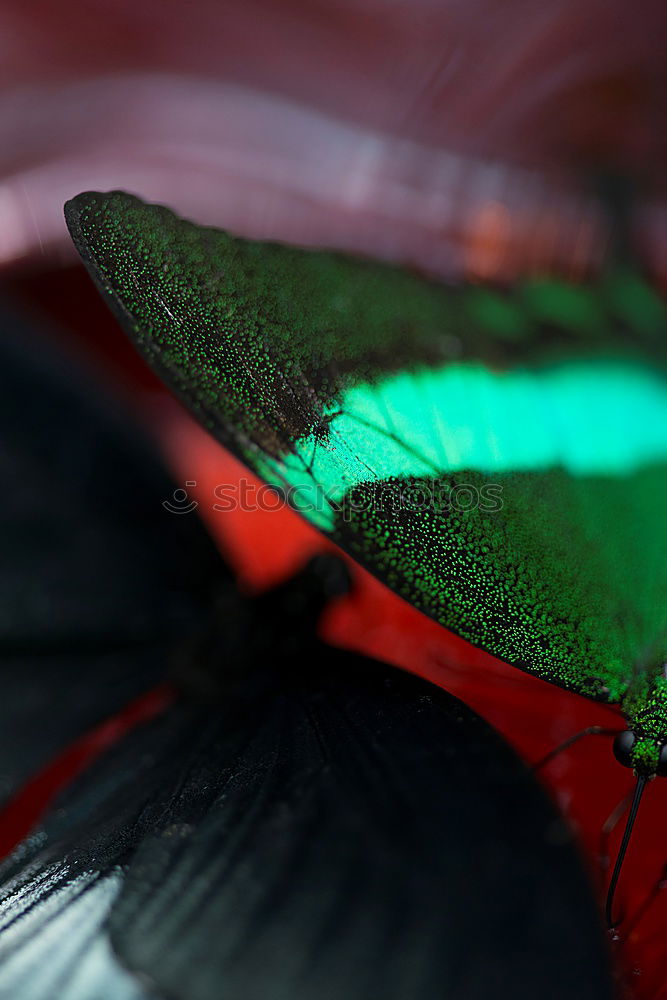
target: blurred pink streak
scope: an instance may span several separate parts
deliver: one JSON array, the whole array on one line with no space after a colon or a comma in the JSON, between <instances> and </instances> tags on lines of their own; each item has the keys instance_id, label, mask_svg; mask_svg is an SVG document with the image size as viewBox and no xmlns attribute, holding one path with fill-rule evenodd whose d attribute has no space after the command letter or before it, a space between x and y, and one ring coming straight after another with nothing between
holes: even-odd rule
<instances>
[{"instance_id":1,"label":"blurred pink streak","mask_svg":"<svg viewBox=\"0 0 667 1000\"><path fill-rule=\"evenodd\" d=\"M578 188L599 163L634 172L657 197L664 180L666 73L661 55L667 6L654 0L629 5L623 0L570 0L538 5L531 0L448 2L329 1L166 4L154 0L76 3L67 6L9 1L0 10L0 263L70 252L62 221L62 201L83 189L121 187L169 204L196 220L225 226L243 234L355 249L406 261L438 273L452 273L467 265L515 270L545 264L578 267L604 251L604 231L597 210ZM665 212L656 205L643 211L643 239L654 262L663 267Z\"/></svg>"}]
</instances>

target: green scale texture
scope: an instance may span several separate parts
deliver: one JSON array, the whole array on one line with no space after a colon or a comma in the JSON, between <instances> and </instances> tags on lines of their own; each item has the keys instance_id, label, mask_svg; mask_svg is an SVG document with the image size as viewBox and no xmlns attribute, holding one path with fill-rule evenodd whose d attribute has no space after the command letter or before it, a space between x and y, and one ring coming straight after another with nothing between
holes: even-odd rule
<instances>
[{"instance_id":1,"label":"green scale texture","mask_svg":"<svg viewBox=\"0 0 667 1000\"><path fill-rule=\"evenodd\" d=\"M334 254L245 241L179 220L168 210L118 192L80 195L65 210L72 235L93 277L143 354L209 430L268 481L285 489L313 487L318 509L298 508L400 595L460 635L524 670L583 695L621 703L631 724L651 749L667 738L667 692L662 670L667 654L667 522L662 499L667 491L667 348L665 306L649 285L630 272L608 276L592 287L533 280L510 291L473 286L444 287L391 267ZM461 509L437 492L457 484L482 496L490 484L501 501ZM396 487L437 494L427 505L386 502Z\"/></svg>"}]
</instances>

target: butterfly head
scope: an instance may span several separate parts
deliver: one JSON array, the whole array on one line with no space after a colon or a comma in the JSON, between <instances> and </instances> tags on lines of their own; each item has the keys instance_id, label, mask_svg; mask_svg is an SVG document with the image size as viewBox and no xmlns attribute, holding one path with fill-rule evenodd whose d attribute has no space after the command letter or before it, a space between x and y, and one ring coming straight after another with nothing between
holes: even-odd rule
<instances>
[{"instance_id":1,"label":"butterfly head","mask_svg":"<svg viewBox=\"0 0 667 1000\"><path fill-rule=\"evenodd\" d=\"M638 676L636 684L631 686L622 702L622 707L628 721L628 729L616 734L613 746L614 756L624 766L633 770L636 780L631 805L609 885L605 910L608 927L612 929L618 925L613 913L615 893L644 791L650 781L657 776L667 776L667 673L663 665L658 676L651 680L644 675Z\"/></svg>"},{"instance_id":2,"label":"butterfly head","mask_svg":"<svg viewBox=\"0 0 667 1000\"><path fill-rule=\"evenodd\" d=\"M621 707L627 723L627 730L618 734L615 738L613 748L616 759L624 766L632 769L636 775L649 779L656 776L667 776L667 665L662 664L652 677L648 672L638 674L621 701Z\"/></svg>"},{"instance_id":3,"label":"butterfly head","mask_svg":"<svg viewBox=\"0 0 667 1000\"><path fill-rule=\"evenodd\" d=\"M622 765L633 770L637 774L645 777L662 776L667 777L667 743L663 743L650 737L638 735L634 730L626 730L616 734L613 745L613 751L616 758Z\"/></svg>"}]
</instances>

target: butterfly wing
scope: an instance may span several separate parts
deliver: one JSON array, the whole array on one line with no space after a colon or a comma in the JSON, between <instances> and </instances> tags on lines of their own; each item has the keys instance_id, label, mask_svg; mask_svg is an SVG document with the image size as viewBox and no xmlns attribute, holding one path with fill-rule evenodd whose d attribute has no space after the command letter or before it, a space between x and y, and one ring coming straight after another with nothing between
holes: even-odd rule
<instances>
[{"instance_id":1,"label":"butterfly wing","mask_svg":"<svg viewBox=\"0 0 667 1000\"><path fill-rule=\"evenodd\" d=\"M533 281L509 295L481 287L445 288L381 264L325 253L245 241L179 220L172 213L122 193L86 194L69 203L65 211L73 238L94 279L144 355L209 430L286 495L290 502L397 592L447 627L510 663L581 694L614 702L623 696L633 672L658 668L667 653L667 525L661 499L667 486L667 402L665 316L663 305L647 285L626 273L593 289Z\"/></svg>"},{"instance_id":2,"label":"butterfly wing","mask_svg":"<svg viewBox=\"0 0 667 1000\"><path fill-rule=\"evenodd\" d=\"M140 983L149 993L190 1000L276 1000L403 999L515 997L596 998L611 996L607 956L594 906L572 843L535 779L491 728L456 699L415 678L356 656L323 647L270 664L264 688L246 663L246 685L220 702L177 704L158 720L132 732L63 796L31 843L0 869L0 994L27 1000L51 1000L55 980L61 1000L102 995L133 999Z\"/></svg>"},{"instance_id":3,"label":"butterfly wing","mask_svg":"<svg viewBox=\"0 0 667 1000\"><path fill-rule=\"evenodd\" d=\"M173 493L173 483L135 426L125 423L88 373L10 310L0 307L0 530L2 541L0 568L0 676L3 694L2 731L0 746L0 799L5 799L32 773L83 732L121 709L128 701L164 677L175 640L195 628L207 605L210 590L232 577L196 517L176 518L161 507Z\"/></svg>"}]
</instances>

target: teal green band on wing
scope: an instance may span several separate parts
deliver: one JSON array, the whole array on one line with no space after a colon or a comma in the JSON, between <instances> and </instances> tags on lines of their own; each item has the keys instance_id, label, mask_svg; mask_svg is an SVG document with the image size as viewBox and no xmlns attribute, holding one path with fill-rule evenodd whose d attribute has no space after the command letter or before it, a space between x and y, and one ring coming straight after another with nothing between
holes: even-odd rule
<instances>
[{"instance_id":1,"label":"teal green band on wing","mask_svg":"<svg viewBox=\"0 0 667 1000\"><path fill-rule=\"evenodd\" d=\"M494 373L477 364L456 364L437 370L393 374L374 384L357 385L345 391L340 403L330 406L327 434L313 434L299 441L282 467L286 485L301 488L296 504L322 507L307 491L316 481L331 500L338 501L353 487L364 482L399 477L418 477L471 469L489 474L559 468L575 476L624 475L667 457L667 380L649 367L627 363L598 361L569 363L542 369Z\"/></svg>"}]
</instances>

